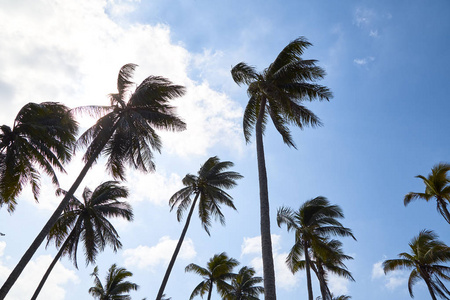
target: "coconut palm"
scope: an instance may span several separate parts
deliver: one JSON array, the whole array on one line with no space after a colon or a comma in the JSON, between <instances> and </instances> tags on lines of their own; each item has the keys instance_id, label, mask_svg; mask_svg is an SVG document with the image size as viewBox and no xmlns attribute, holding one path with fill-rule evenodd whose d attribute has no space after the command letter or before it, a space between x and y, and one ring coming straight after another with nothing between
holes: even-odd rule
<instances>
[{"instance_id":1,"label":"coconut palm","mask_svg":"<svg viewBox=\"0 0 450 300\"><path fill-rule=\"evenodd\" d=\"M426 177L421 175L417 175L416 177L422 179L425 185L425 191L422 193L411 192L406 195L405 194L404 203L405 206L409 204L412 200L420 199L428 201L434 198L436 199L437 207L438 212L442 215L447 222L450 223L450 214L447 208L447 206L450 201L450 180L447 174L450 170L450 164L443 163L439 163L432 168L432 172Z\"/></svg>"},{"instance_id":2,"label":"coconut palm","mask_svg":"<svg viewBox=\"0 0 450 300\"><path fill-rule=\"evenodd\" d=\"M104 286L98 276L98 267L95 267L93 273L90 275L94 277L94 286L89 289L89 293L95 298L101 300L131 300L131 297L128 293L131 291L136 291L139 287L138 285L129 281L125 281L127 278L132 276L133 274L124 268L118 268L116 264L113 264L109 269L108 273L106 277L106 282Z\"/></svg>"},{"instance_id":3,"label":"coconut palm","mask_svg":"<svg viewBox=\"0 0 450 300\"><path fill-rule=\"evenodd\" d=\"M232 273L233 268L240 264L236 259L230 258L224 253L214 255L208 262L206 268L193 264L189 264L185 269L186 272L193 272L203 277L204 280L197 285L189 298L191 300L199 294L202 298L205 293L209 293L207 299L211 300L211 297L214 284L216 284L217 290L219 294L223 297L227 294L226 293L231 287L226 281L231 279L236 275Z\"/></svg>"},{"instance_id":4,"label":"coconut palm","mask_svg":"<svg viewBox=\"0 0 450 300\"><path fill-rule=\"evenodd\" d=\"M126 202L117 200L128 196L128 190L114 181L109 181L101 184L93 191L86 187L82 195L83 202L74 197L70 201L64 212L53 227L48 237L48 241L47 245L52 241L54 241L59 250L45 274L31 299L36 299L52 270L62 255L67 255L73 262L77 269L77 253L79 241L83 242L86 264L95 263L96 255L108 245L110 245L115 253L122 245L119 239L119 235L114 227L108 220L109 217L120 217L130 221L133 219L132 207ZM58 192L62 194L67 194L66 191L59 189Z\"/></svg>"},{"instance_id":5,"label":"coconut palm","mask_svg":"<svg viewBox=\"0 0 450 300\"><path fill-rule=\"evenodd\" d=\"M325 239L322 243L316 244L316 247L310 249L311 264L310 266L318 278L321 294L321 299L326 300L332 300L333 296L328 287L328 274L332 273L336 275L344 277L354 282L354 279L344 263L345 260L353 259L352 257L344 254L342 248L342 242L333 239L331 240ZM304 269L306 264L306 260L301 260L294 268L294 272L300 269Z\"/></svg>"},{"instance_id":6,"label":"coconut palm","mask_svg":"<svg viewBox=\"0 0 450 300\"><path fill-rule=\"evenodd\" d=\"M205 231L209 234L209 227L211 226L212 218L218 219L223 226L225 223L225 218L219 207L223 204L235 210L236 210L231 197L224 189L230 189L237 185L236 180L243 178L239 173L231 171L224 171L235 165L229 161L222 161L216 156L209 158L200 168L197 175L187 174L182 181L185 187L178 191L170 198L169 203L172 209L177 205L177 218L180 222L184 213L190 206L190 208L185 224L166 272L156 299L160 300L170 275L172 269L185 237L194 210L198 200L198 211L201 224Z\"/></svg>"},{"instance_id":7,"label":"coconut palm","mask_svg":"<svg viewBox=\"0 0 450 300\"><path fill-rule=\"evenodd\" d=\"M333 96L328 88L313 82L326 76L324 70L316 65L316 60L303 60L301 56L306 48L312 45L305 38L300 37L287 45L279 54L273 63L261 73L257 72L255 68L242 62L233 67L231 71L234 81L239 85L244 84L248 85L247 92L250 98L244 112L243 123L244 138L249 142L254 128L255 132L260 194L260 216L263 268L265 295L265 300L272 300L276 299L275 279L270 228L270 217L268 187L263 142L263 135L269 118L271 119L275 127L282 137L284 143L291 147L296 148L288 126L293 125L301 129L307 126L316 126L321 125L319 118L304 106L304 101L321 100L328 100Z\"/></svg>"},{"instance_id":8,"label":"coconut palm","mask_svg":"<svg viewBox=\"0 0 450 300\"><path fill-rule=\"evenodd\" d=\"M255 269L244 266L239 271L232 279L230 287L230 290L226 291L224 299L227 300L255 300L259 299L258 295L265 292L263 286L258 286L259 283L263 282L263 277L255 277Z\"/></svg>"},{"instance_id":9,"label":"coconut palm","mask_svg":"<svg viewBox=\"0 0 450 300\"><path fill-rule=\"evenodd\" d=\"M53 183L58 187L58 181L55 169L64 173L63 164L67 163L72 158L72 149L75 142L78 125L66 106L52 102L44 102L39 104L35 103L28 103L20 110L15 119L12 128L6 125L0 126L0 206L6 205L9 212L13 212L17 204L16 200L26 184L30 184L35 199L38 200L40 188L40 179L39 168L51 177Z\"/></svg>"},{"instance_id":10,"label":"coconut palm","mask_svg":"<svg viewBox=\"0 0 450 300\"><path fill-rule=\"evenodd\" d=\"M90 112L95 115L102 115L96 124L83 133L77 142L78 146L88 146L84 159L86 163L79 175L55 211L14 269L0 290L0 299L4 298L25 267L60 216L88 171L102 153L108 157L106 167L115 179L124 179L125 163L142 171L152 171L155 167L153 160L153 151L160 151L162 146L160 138L155 129L163 129L176 131L185 129L185 123L176 116L174 108L169 104L169 100L183 95L185 91L184 87L172 84L168 79L156 76L149 76L132 92L134 84L131 80L136 64L127 64L121 68L118 78L118 93L110 94L111 106L93 106L80 108L77 110Z\"/></svg>"},{"instance_id":11,"label":"coconut palm","mask_svg":"<svg viewBox=\"0 0 450 300\"><path fill-rule=\"evenodd\" d=\"M432 299L435 300L439 297L443 299L450 299L450 292L445 286L441 279L450 280L450 267L441 264L450 261L450 248L446 244L439 240L437 234L430 230L422 230L419 235L413 238L409 244L410 249L409 253L404 252L397 255L401 258L383 261L383 267L385 273L395 270L411 270L408 282L408 289L411 297L414 297L412 288L420 279L424 280Z\"/></svg>"},{"instance_id":12,"label":"coconut palm","mask_svg":"<svg viewBox=\"0 0 450 300\"><path fill-rule=\"evenodd\" d=\"M324 197L320 196L307 201L301 205L298 211L294 211L288 207L282 207L278 209L277 216L278 227L285 223L288 231L293 230L295 235L295 242L286 260L289 269L294 273L298 270L299 263L303 254L305 258L304 267L306 271L307 279L308 299L313 300L313 296L310 270L312 262L310 255L310 250L319 249L325 249L328 236L350 236L355 239L352 233L351 229L345 227L336 219L345 217L340 206L333 205Z\"/></svg>"}]
</instances>

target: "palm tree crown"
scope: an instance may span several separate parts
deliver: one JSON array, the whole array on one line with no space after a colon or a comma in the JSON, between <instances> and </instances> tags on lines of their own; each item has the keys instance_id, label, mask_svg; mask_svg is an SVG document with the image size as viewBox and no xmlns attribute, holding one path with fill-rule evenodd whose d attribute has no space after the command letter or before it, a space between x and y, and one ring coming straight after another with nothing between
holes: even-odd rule
<instances>
[{"instance_id":1,"label":"palm tree crown","mask_svg":"<svg viewBox=\"0 0 450 300\"><path fill-rule=\"evenodd\" d=\"M288 126L293 125L301 129L307 126L316 126L321 124L319 118L303 105L304 101L321 100L329 100L333 95L327 87L316 84L315 81L324 77L325 73L323 69L317 66L315 60L305 60L301 57L305 49L312 45L305 38L300 37L287 45L279 54L273 63L259 74L254 67L242 62L232 68L231 73L234 80L238 85L244 84L248 86L247 92L249 100L244 112L243 121L243 128L245 139L249 142L254 128L255 132L260 194L260 212L261 240L264 280L265 300L276 300L275 276L270 228L270 214L267 175L265 163L263 136L269 117L285 143L289 146L296 148Z\"/></svg>"},{"instance_id":2,"label":"palm tree crown","mask_svg":"<svg viewBox=\"0 0 450 300\"><path fill-rule=\"evenodd\" d=\"M208 293L208 300L210 300L212 295L213 285L216 284L218 292L219 292L223 298L230 289L230 285L225 281L234 278L232 271L235 266L239 265L239 263L236 259L230 258L224 252L219 254L214 255L208 262L206 268L199 266L195 264L189 264L185 269L186 272L193 272L203 277L204 280L196 286L189 299L192 300L195 296L199 295L203 297L204 293Z\"/></svg>"},{"instance_id":3,"label":"palm tree crown","mask_svg":"<svg viewBox=\"0 0 450 300\"><path fill-rule=\"evenodd\" d=\"M177 218L180 222L184 213L190 206L190 208L185 224L162 282L156 299L160 300L163 294L172 269L188 229L192 215L198 201L199 218L204 229L209 234L209 228L211 225L211 218L213 217L219 220L224 226L225 222L225 218L219 207L223 204L236 210L231 197L224 189L230 189L237 185L237 180L243 177L238 173L233 171L224 171L234 165L231 161L222 161L216 156L209 158L200 168L197 175L187 174L182 181L185 187L177 192L170 198L169 203L172 210L177 204ZM194 196L193 200L190 198Z\"/></svg>"},{"instance_id":4,"label":"palm tree crown","mask_svg":"<svg viewBox=\"0 0 450 300\"><path fill-rule=\"evenodd\" d=\"M277 214L277 221L279 226L286 224L288 231L294 230L295 236L295 242L286 260L287 265L294 274L300 267L301 256L305 254L305 267L307 275L307 279L309 299L313 300L310 271L311 261L309 250L313 250L313 253L318 253L327 247L327 238L332 235L345 236L349 236L355 239L351 230L343 226L337 219L344 217L342 210L339 206L333 205L324 197L319 196L302 204L298 211L294 211L290 208L286 207L279 208Z\"/></svg>"},{"instance_id":5,"label":"palm tree crown","mask_svg":"<svg viewBox=\"0 0 450 300\"><path fill-rule=\"evenodd\" d=\"M433 300L438 296L443 299L450 299L450 292L445 286L441 279L450 280L450 268L440 264L450 261L450 248L441 241L437 239L438 237L433 231L427 230L422 230L419 235L413 238L409 244L410 249L409 253L404 252L399 254L399 258L384 261L383 266L385 273L399 269L411 270L408 282L408 289L411 297L414 297L412 289L413 285L421 279L425 281L430 294Z\"/></svg>"},{"instance_id":6,"label":"palm tree crown","mask_svg":"<svg viewBox=\"0 0 450 300\"><path fill-rule=\"evenodd\" d=\"M404 206L408 205L412 201L418 199L422 199L428 201L435 197L437 204L437 209L449 224L450 222L450 214L447 208L447 206L450 201L450 180L447 174L450 170L450 164L443 163L439 163L432 168L432 172L426 177L421 175L417 175L416 177L422 179L425 185L425 191L422 193L411 192L404 196Z\"/></svg>"},{"instance_id":7,"label":"palm tree crown","mask_svg":"<svg viewBox=\"0 0 450 300\"><path fill-rule=\"evenodd\" d=\"M50 176L54 184L58 186L58 180L54 168L64 173L63 164L70 161L78 125L66 106L52 102L37 103L27 103L19 112L16 117L12 128L6 125L0 126L0 206L6 205L9 212L14 211L17 197L23 189L24 185L30 183L35 200L38 199L40 187L40 177L38 169L41 169Z\"/></svg>"},{"instance_id":8,"label":"palm tree crown","mask_svg":"<svg viewBox=\"0 0 450 300\"><path fill-rule=\"evenodd\" d=\"M65 210L50 232L48 238L48 243L53 240L57 246L61 246L64 241L69 240L65 247L65 252L71 259L77 268L77 255L78 244L81 239L85 253L86 263L94 263L97 254L104 249L106 245L110 245L115 253L122 245L119 239L119 235L113 225L109 222L108 218L113 217L120 217L128 221L133 221L133 213L130 204L117 199L128 197L128 191L125 187L121 186L115 181L107 181L100 185L93 191L86 187L82 193L83 202L74 197L72 198ZM66 191L59 189L58 192L66 195Z\"/></svg>"},{"instance_id":9,"label":"palm tree crown","mask_svg":"<svg viewBox=\"0 0 450 300\"><path fill-rule=\"evenodd\" d=\"M227 291L224 299L229 300L255 300L259 299L259 294L263 293L265 289L261 286L257 285L263 281L262 277L255 277L255 270L244 265L239 271L232 279L230 287L230 290Z\"/></svg>"},{"instance_id":10,"label":"palm tree crown","mask_svg":"<svg viewBox=\"0 0 450 300\"><path fill-rule=\"evenodd\" d=\"M140 287L138 285L129 281L125 281L127 278L132 276L133 274L124 268L118 268L114 263L110 268L106 277L106 282L104 286L98 276L98 267L95 267L93 273L90 275L94 277L94 286L89 289L89 293L95 298L102 300L131 300L131 297L128 293L131 291L136 290Z\"/></svg>"}]
</instances>

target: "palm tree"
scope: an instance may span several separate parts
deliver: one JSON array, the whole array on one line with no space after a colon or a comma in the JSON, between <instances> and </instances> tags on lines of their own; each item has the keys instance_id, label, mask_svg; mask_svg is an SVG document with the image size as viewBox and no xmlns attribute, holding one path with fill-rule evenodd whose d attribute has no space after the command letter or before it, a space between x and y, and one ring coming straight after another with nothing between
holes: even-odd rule
<instances>
[{"instance_id":1,"label":"palm tree","mask_svg":"<svg viewBox=\"0 0 450 300\"><path fill-rule=\"evenodd\" d=\"M242 62L233 67L231 71L234 81L239 85L244 84L248 85L247 92L250 98L244 112L243 123L243 129L245 138L248 144L254 128L255 134L258 166L260 197L260 216L263 268L265 295L266 300L276 300L275 278L270 228L270 216L267 175L265 161L263 142L263 135L269 117L287 145L296 148L289 129L289 125L294 125L301 129L307 126L317 126L321 125L319 118L302 104L306 100L328 100L333 96L328 88L314 83L315 80L323 78L325 74L324 70L316 65L316 60L303 60L301 56L306 48L312 45L305 38L300 37L287 45L279 54L273 63L261 73L257 72L255 68Z\"/></svg>"},{"instance_id":2,"label":"palm tree","mask_svg":"<svg viewBox=\"0 0 450 300\"><path fill-rule=\"evenodd\" d=\"M412 200L421 199L428 201L435 197L437 205L437 209L447 222L450 223L450 214L447 208L448 202L450 202L450 180L447 174L450 170L450 164L443 163L439 163L432 168L432 172L426 177L417 174L416 178L422 179L425 185L425 192L419 193L411 192L406 195L405 194L404 203L405 206L409 204Z\"/></svg>"},{"instance_id":3,"label":"palm tree","mask_svg":"<svg viewBox=\"0 0 450 300\"><path fill-rule=\"evenodd\" d=\"M189 299L192 300L195 296L200 295L202 298L205 293L209 293L207 299L211 300L211 297L214 284L216 284L218 292L223 297L225 296L227 291L230 290L230 285L225 281L231 279L235 276L232 272L233 268L240 264L236 259L230 258L224 252L219 254L214 255L209 261L206 268L199 266L195 264L189 264L185 269L186 272L193 272L203 277L204 280L196 286Z\"/></svg>"},{"instance_id":4,"label":"palm tree","mask_svg":"<svg viewBox=\"0 0 450 300\"><path fill-rule=\"evenodd\" d=\"M319 281L320 288L322 296L321 299L326 300L332 300L333 296L328 287L328 273L332 273L346 278L354 282L354 279L344 263L344 260L354 259L352 257L344 254L342 248L342 242L333 239L329 240L325 239L319 246L312 249L310 256L311 256L311 267ZM306 264L305 260L303 260L298 263L298 269L304 269Z\"/></svg>"},{"instance_id":5,"label":"palm tree","mask_svg":"<svg viewBox=\"0 0 450 300\"><path fill-rule=\"evenodd\" d=\"M450 292L445 286L441 279L450 280L450 267L440 264L450 261L450 248L446 244L439 240L437 234L430 230L422 230L419 235L413 238L409 244L410 248L410 253L403 252L398 255L401 258L388 260L384 261L383 266L385 273L395 270L401 269L412 270L409 277L408 284L408 289L411 297L414 297L412 289L413 285L417 283L420 279L424 280L426 284L432 299L436 300L438 296L443 299L450 299Z\"/></svg>"},{"instance_id":6,"label":"palm tree","mask_svg":"<svg viewBox=\"0 0 450 300\"><path fill-rule=\"evenodd\" d=\"M295 242L286 260L287 265L294 274L298 270L302 255L306 256L304 267L306 270L307 280L308 296L309 300L313 300L313 296L310 270L312 262L310 255L310 250L323 249L326 247L327 238L331 235L346 236L350 236L355 239L352 233L351 229L345 227L336 219L344 217L342 210L339 206L333 205L324 197L320 196L307 201L301 205L298 211L294 211L290 208L286 207L279 208L277 214L277 219L278 227L285 223L288 231L294 230L295 236Z\"/></svg>"},{"instance_id":7,"label":"palm tree","mask_svg":"<svg viewBox=\"0 0 450 300\"><path fill-rule=\"evenodd\" d=\"M197 175L187 174L182 181L185 187L178 191L170 198L169 203L172 210L177 204L177 218L180 222L184 212L190 207L186 222L164 277L156 299L160 300L163 294L172 269L185 237L194 210L198 201L198 206L199 216L202 226L209 235L209 228L211 225L211 218L214 217L220 221L223 226L225 223L225 218L220 209L220 205L223 204L235 210L236 210L231 196L224 191L224 189L230 189L237 185L236 180L243 178L239 173L225 170L233 166L233 162L227 161L221 162L217 156L209 158L200 168ZM192 195L194 199L191 199Z\"/></svg>"},{"instance_id":8,"label":"palm tree","mask_svg":"<svg viewBox=\"0 0 450 300\"><path fill-rule=\"evenodd\" d=\"M106 277L106 282L103 286L98 276L98 267L95 267L93 273L90 275L94 277L94 286L89 289L89 293L95 298L102 300L131 300L131 297L127 293L134 290L135 291L140 287L136 284L125 280L133 275L132 273L128 271L124 268L118 268L114 263L109 269L108 273Z\"/></svg>"},{"instance_id":9,"label":"palm tree","mask_svg":"<svg viewBox=\"0 0 450 300\"><path fill-rule=\"evenodd\" d=\"M263 277L255 277L255 269L244 266L239 271L232 279L231 284L230 290L227 291L224 300L255 300L259 299L258 295L265 292L263 286L258 286L259 283L263 282Z\"/></svg>"},{"instance_id":10,"label":"palm tree","mask_svg":"<svg viewBox=\"0 0 450 300\"><path fill-rule=\"evenodd\" d=\"M121 68L118 78L118 93L110 95L111 106L99 107L93 106L77 109L95 114L104 114L95 125L82 134L77 143L78 146L88 146L84 157L86 164L73 184L55 211L14 269L0 290L0 299L4 298L23 270L52 228L67 205L88 171L100 155L104 154L108 156L106 168L115 178L124 179L125 163L142 171L152 171L155 167L153 160L153 151L160 151L162 146L160 138L154 129L163 129L176 131L185 129L185 123L176 116L174 107L169 104L169 100L183 95L185 91L184 87L172 84L168 79L156 76L148 76L132 93L131 88L135 85L131 80L136 64L127 64Z\"/></svg>"},{"instance_id":11,"label":"palm tree","mask_svg":"<svg viewBox=\"0 0 450 300\"><path fill-rule=\"evenodd\" d=\"M117 201L128 196L128 190L114 181L109 181L101 184L93 191L86 187L82 195L83 202L74 197L70 201L64 212L52 229L48 237L48 241L47 245L53 240L60 249L45 274L31 299L36 299L52 270L62 255L68 255L72 260L77 269L77 251L80 238L83 243L85 252L86 264L94 263L97 255L101 251L103 251L106 245L110 245L115 252L122 247L118 234L114 227L108 220L109 217L121 217L130 222L133 218L132 207L126 202ZM62 194L68 193L60 189L57 191Z\"/></svg>"},{"instance_id":12,"label":"palm tree","mask_svg":"<svg viewBox=\"0 0 450 300\"><path fill-rule=\"evenodd\" d=\"M54 168L64 173L63 164L69 162L72 156L72 149L76 140L75 136L78 130L78 125L67 107L61 104L52 102L44 102L39 104L35 103L28 103L20 110L16 117L12 128L6 125L0 126L0 206L7 205L8 212L13 212L17 203L16 199L28 182L31 186L34 197L38 201L40 186L39 168L51 177L53 183L58 187L58 180Z\"/></svg>"}]
</instances>

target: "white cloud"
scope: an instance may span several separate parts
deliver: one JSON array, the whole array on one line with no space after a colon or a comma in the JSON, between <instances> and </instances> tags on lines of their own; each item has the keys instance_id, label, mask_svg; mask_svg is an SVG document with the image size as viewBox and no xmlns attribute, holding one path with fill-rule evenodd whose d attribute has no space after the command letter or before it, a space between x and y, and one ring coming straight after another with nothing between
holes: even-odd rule
<instances>
[{"instance_id":1,"label":"white cloud","mask_svg":"<svg viewBox=\"0 0 450 300\"><path fill-rule=\"evenodd\" d=\"M170 260L175 249L178 240L171 240L168 236L164 236L159 241L157 245L152 247L144 246L139 246L133 249L127 249L122 253L125 258L125 264L127 267L132 266L136 266L139 268L145 268L149 267L152 268L160 264L167 264ZM177 258L180 259L189 260L195 257L196 253L192 239L188 238L184 240Z\"/></svg>"},{"instance_id":2,"label":"white cloud","mask_svg":"<svg viewBox=\"0 0 450 300\"><path fill-rule=\"evenodd\" d=\"M369 36L374 37L375 37L375 38L379 36L378 30L371 30L369 34Z\"/></svg>"},{"instance_id":3,"label":"white cloud","mask_svg":"<svg viewBox=\"0 0 450 300\"><path fill-rule=\"evenodd\" d=\"M294 276L287 267L285 261L288 253L278 253L280 246L281 236L277 235L272 235L272 241L275 272L277 280L276 285L282 289L289 290L297 286L299 279L304 277L303 273L298 273ZM260 235L256 237L250 238L244 237L244 241L241 247L241 256L246 255L255 255L257 256L251 259L250 265L255 269L257 273L262 275L263 271L262 261L261 254L261 240Z\"/></svg>"},{"instance_id":4,"label":"white cloud","mask_svg":"<svg viewBox=\"0 0 450 300\"><path fill-rule=\"evenodd\" d=\"M39 283L40 280L53 259L50 255L42 255L31 261L30 262L8 294L8 300L22 300L31 297ZM46 282L38 298L52 300L61 300L65 299L65 293L64 286L70 283L73 284L78 284L79 280L74 270L67 269L58 261ZM2 263L4 262L0 260L0 281L4 281L10 273L12 271Z\"/></svg>"},{"instance_id":5,"label":"white cloud","mask_svg":"<svg viewBox=\"0 0 450 300\"><path fill-rule=\"evenodd\" d=\"M365 8L358 8L355 10L354 17L354 23L359 27L366 25L372 22L372 21L376 15L374 10L369 9Z\"/></svg>"},{"instance_id":6,"label":"white cloud","mask_svg":"<svg viewBox=\"0 0 450 300\"><path fill-rule=\"evenodd\" d=\"M377 279L382 278L386 279L384 281L385 287L386 287L391 290L393 290L401 286L401 287L405 287L407 283L408 277L408 272L400 270L391 271L386 274L385 275L382 265L382 264L384 260L378 262L373 265L372 272L372 279Z\"/></svg>"},{"instance_id":7,"label":"white cloud","mask_svg":"<svg viewBox=\"0 0 450 300\"><path fill-rule=\"evenodd\" d=\"M350 282L349 280L343 277L341 277L331 273L328 278L328 285L331 291L333 291L333 294L338 295L348 294L348 286Z\"/></svg>"},{"instance_id":8,"label":"white cloud","mask_svg":"<svg viewBox=\"0 0 450 300\"><path fill-rule=\"evenodd\" d=\"M364 58L360 58L354 59L354 63L361 66L367 65L368 63L374 61L375 59L376 58L369 56L371 57Z\"/></svg>"}]
</instances>

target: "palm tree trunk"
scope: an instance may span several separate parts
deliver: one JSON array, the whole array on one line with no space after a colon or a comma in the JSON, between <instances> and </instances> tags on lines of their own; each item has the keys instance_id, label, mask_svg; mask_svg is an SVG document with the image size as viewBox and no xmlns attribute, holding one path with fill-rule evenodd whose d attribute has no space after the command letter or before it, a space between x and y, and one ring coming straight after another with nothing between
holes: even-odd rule
<instances>
[{"instance_id":1,"label":"palm tree trunk","mask_svg":"<svg viewBox=\"0 0 450 300\"><path fill-rule=\"evenodd\" d=\"M208 296L207 300L211 300L212 293L213 287L213 282L211 279L209 289Z\"/></svg>"},{"instance_id":2,"label":"palm tree trunk","mask_svg":"<svg viewBox=\"0 0 450 300\"><path fill-rule=\"evenodd\" d=\"M304 241L304 246L305 262L305 266L307 278L308 300L314 300L313 297L312 284L311 279L310 264L311 266L310 260L307 243L305 242Z\"/></svg>"},{"instance_id":3,"label":"palm tree trunk","mask_svg":"<svg viewBox=\"0 0 450 300\"><path fill-rule=\"evenodd\" d=\"M200 194L201 193L197 193L191 206L191 208L187 217L185 225L182 232L170 261L164 277L159 290L156 300L161 300L172 269L174 265L175 261L180 250L187 231L189 226L192 215L198 198Z\"/></svg>"},{"instance_id":4,"label":"palm tree trunk","mask_svg":"<svg viewBox=\"0 0 450 300\"><path fill-rule=\"evenodd\" d=\"M330 300L332 299L330 290L329 289L327 283L325 279L325 272L320 262L317 262L318 268L316 269L312 263L311 266L317 277L319 281L320 288L322 297L322 300Z\"/></svg>"},{"instance_id":5,"label":"palm tree trunk","mask_svg":"<svg viewBox=\"0 0 450 300\"><path fill-rule=\"evenodd\" d=\"M265 111L266 99L262 98L261 105L257 121L255 125L255 133L257 153L258 170L260 194L260 215L261 237L262 256L263 266L264 288L265 300L276 300L275 273L274 268L272 247L270 225L270 214L268 190L268 184L263 143L262 124Z\"/></svg>"},{"instance_id":6,"label":"palm tree trunk","mask_svg":"<svg viewBox=\"0 0 450 300\"><path fill-rule=\"evenodd\" d=\"M32 297L31 296L31 300L35 300L39 294L50 274L52 270L60 258L65 249L69 243L70 241L71 236L73 236L74 232L73 230L60 248L58 252L50 265L47 270L40 282Z\"/></svg>"},{"instance_id":7,"label":"palm tree trunk","mask_svg":"<svg viewBox=\"0 0 450 300\"><path fill-rule=\"evenodd\" d=\"M69 202L76 190L78 188L88 171L96 160L98 156L101 152L118 125L117 121L106 134L99 137L100 144L86 164L65 196L48 221L27 250L11 273L3 285L0 290L0 300L3 300L22 272L35 253L50 231Z\"/></svg>"}]
</instances>

